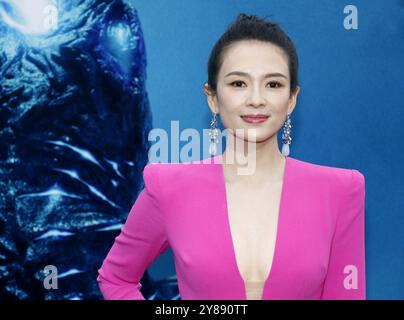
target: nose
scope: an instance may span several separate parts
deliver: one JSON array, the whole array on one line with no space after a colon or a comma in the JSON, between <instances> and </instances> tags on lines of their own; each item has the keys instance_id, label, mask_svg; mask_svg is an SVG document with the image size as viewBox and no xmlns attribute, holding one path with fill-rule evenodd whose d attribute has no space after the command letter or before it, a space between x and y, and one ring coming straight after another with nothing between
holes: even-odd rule
<instances>
[{"instance_id":1,"label":"nose","mask_svg":"<svg viewBox=\"0 0 404 320\"><path fill-rule=\"evenodd\" d=\"M259 85L254 85L256 86L252 86L248 100L248 101L247 105L249 106L256 107L265 106L265 101L264 97L261 92Z\"/></svg>"}]
</instances>

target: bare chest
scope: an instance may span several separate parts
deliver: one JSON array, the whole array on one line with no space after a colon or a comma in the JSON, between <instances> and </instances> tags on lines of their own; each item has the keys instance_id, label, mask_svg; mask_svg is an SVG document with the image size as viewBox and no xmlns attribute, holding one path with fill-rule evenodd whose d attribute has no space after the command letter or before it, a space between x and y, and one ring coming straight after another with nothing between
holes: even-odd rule
<instances>
[{"instance_id":1,"label":"bare chest","mask_svg":"<svg viewBox=\"0 0 404 320\"><path fill-rule=\"evenodd\" d=\"M227 201L229 225L231 232L233 243L234 252L240 273L245 281L265 281L269 275L275 250L282 184L281 182L255 190L248 188L226 184Z\"/></svg>"}]
</instances>

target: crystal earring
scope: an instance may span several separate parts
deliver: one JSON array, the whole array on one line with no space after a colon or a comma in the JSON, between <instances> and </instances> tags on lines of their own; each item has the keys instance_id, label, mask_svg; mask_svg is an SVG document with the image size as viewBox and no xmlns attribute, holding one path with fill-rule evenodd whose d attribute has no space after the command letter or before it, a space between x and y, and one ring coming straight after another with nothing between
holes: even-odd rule
<instances>
[{"instance_id":1,"label":"crystal earring","mask_svg":"<svg viewBox=\"0 0 404 320\"><path fill-rule=\"evenodd\" d=\"M288 156L290 153L290 149L289 145L290 145L292 140L291 133L291 127L290 113L287 114L287 119L284 124L283 129L282 139L283 143L282 149L282 153L284 156Z\"/></svg>"},{"instance_id":2,"label":"crystal earring","mask_svg":"<svg viewBox=\"0 0 404 320\"><path fill-rule=\"evenodd\" d=\"M219 142L218 135L219 137L219 132L217 122L217 114L215 113L213 113L213 117L210 124L211 130L210 128L209 135L210 137L209 154L212 156L216 155L217 151L217 146Z\"/></svg>"}]
</instances>

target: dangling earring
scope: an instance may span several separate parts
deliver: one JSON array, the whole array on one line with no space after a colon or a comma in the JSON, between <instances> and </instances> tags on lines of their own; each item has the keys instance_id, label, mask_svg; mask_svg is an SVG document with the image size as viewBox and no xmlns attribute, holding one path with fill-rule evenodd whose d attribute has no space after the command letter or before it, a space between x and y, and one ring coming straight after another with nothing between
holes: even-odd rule
<instances>
[{"instance_id":1,"label":"dangling earring","mask_svg":"<svg viewBox=\"0 0 404 320\"><path fill-rule=\"evenodd\" d=\"M283 143L282 149L282 153L284 156L288 156L290 153L290 149L289 145L291 144L292 138L290 134L291 134L291 128L290 113L287 114L287 119L284 124L283 129L282 139Z\"/></svg>"},{"instance_id":2,"label":"dangling earring","mask_svg":"<svg viewBox=\"0 0 404 320\"><path fill-rule=\"evenodd\" d=\"M219 134L216 116L218 115L215 113L213 113L213 117L210 124L211 130L210 128L209 135L210 137L209 154L212 156L216 155L217 151L217 146L219 142L218 135L219 137Z\"/></svg>"}]
</instances>

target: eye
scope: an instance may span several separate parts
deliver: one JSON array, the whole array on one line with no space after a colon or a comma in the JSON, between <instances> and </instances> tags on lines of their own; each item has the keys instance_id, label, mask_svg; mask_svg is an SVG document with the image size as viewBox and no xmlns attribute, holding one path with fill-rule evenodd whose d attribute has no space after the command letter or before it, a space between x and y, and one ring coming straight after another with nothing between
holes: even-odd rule
<instances>
[{"instance_id":1,"label":"eye","mask_svg":"<svg viewBox=\"0 0 404 320\"><path fill-rule=\"evenodd\" d=\"M282 84L276 81L271 81L273 82L269 82L271 88L277 88L282 86ZM273 86L274 84L275 86L276 87Z\"/></svg>"},{"instance_id":2,"label":"eye","mask_svg":"<svg viewBox=\"0 0 404 320\"><path fill-rule=\"evenodd\" d=\"M282 84L280 82L274 81L269 82L267 83L271 85L269 86L272 88L277 88L282 87ZM231 86L236 87L241 87L244 82L245 81L236 80L238 81L234 81L230 83Z\"/></svg>"},{"instance_id":3,"label":"eye","mask_svg":"<svg viewBox=\"0 0 404 320\"><path fill-rule=\"evenodd\" d=\"M232 86L234 86L234 84L241 84L245 82L238 80L237 81L233 81L233 82L229 84ZM241 87L237 85L236 85L236 87Z\"/></svg>"}]
</instances>

